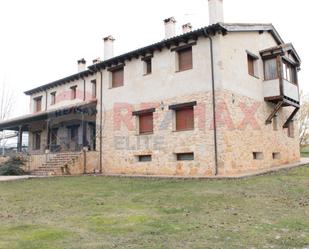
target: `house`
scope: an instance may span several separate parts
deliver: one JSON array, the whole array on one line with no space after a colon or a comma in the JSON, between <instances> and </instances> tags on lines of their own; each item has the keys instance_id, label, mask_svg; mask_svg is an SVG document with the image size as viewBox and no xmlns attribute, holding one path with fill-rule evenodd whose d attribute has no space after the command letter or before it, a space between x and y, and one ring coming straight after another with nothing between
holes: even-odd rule
<instances>
[{"instance_id":1,"label":"house","mask_svg":"<svg viewBox=\"0 0 309 249\"><path fill-rule=\"evenodd\" d=\"M105 174L187 176L233 175L244 172L265 169L299 161L300 157L298 136L294 118L299 108L299 89L297 73L300 69L301 61L293 45L284 42L272 24L223 23L223 0L209 0L210 25L193 31L190 24L183 25L183 34L179 35L175 33L176 20L172 17L164 20L166 38L156 43L118 56L113 55L114 38L110 36L104 38L104 61L97 60L87 68L84 59L78 61L78 73L25 92L30 98L31 114L18 118L0 123L0 130L14 130L19 132L19 150L21 145L21 135L23 131L29 131L29 167L36 174L75 174L97 172Z\"/></svg>"}]
</instances>

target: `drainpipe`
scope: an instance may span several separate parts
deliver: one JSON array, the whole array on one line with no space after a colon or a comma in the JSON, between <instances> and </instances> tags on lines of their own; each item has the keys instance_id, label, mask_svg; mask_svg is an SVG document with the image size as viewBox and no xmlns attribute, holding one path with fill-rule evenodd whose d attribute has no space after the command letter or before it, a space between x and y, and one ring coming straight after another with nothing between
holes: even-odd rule
<instances>
[{"instance_id":1,"label":"drainpipe","mask_svg":"<svg viewBox=\"0 0 309 249\"><path fill-rule=\"evenodd\" d=\"M83 81L83 101L86 101L86 81L84 77L82 77Z\"/></svg>"},{"instance_id":2,"label":"drainpipe","mask_svg":"<svg viewBox=\"0 0 309 249\"><path fill-rule=\"evenodd\" d=\"M100 75L100 107L100 140L99 142L100 146L99 159L100 169L100 173L101 175L103 171L102 168L102 139L103 119L102 114L103 116L103 75L101 70L99 71Z\"/></svg>"},{"instance_id":3,"label":"drainpipe","mask_svg":"<svg viewBox=\"0 0 309 249\"><path fill-rule=\"evenodd\" d=\"M95 68L94 70L88 69L91 70L93 72L99 72L100 74L100 120L99 145L100 149L99 154L99 173L101 174L103 173L102 158L102 139L103 135L102 131L103 123L103 75L101 70L96 67L94 64Z\"/></svg>"},{"instance_id":4,"label":"drainpipe","mask_svg":"<svg viewBox=\"0 0 309 249\"><path fill-rule=\"evenodd\" d=\"M213 44L213 41L211 36L208 32L206 28L203 29L203 30L205 37L208 37L210 42L210 46L211 64L211 68L212 86L212 92L213 114L213 118L214 136L214 144L215 162L215 175L217 175L219 174L218 169L218 155L217 136L217 131L216 112L216 103L215 88L215 84L214 65Z\"/></svg>"},{"instance_id":5,"label":"drainpipe","mask_svg":"<svg viewBox=\"0 0 309 249\"><path fill-rule=\"evenodd\" d=\"M45 90L45 110L47 110L48 106L48 97L47 90Z\"/></svg>"}]
</instances>

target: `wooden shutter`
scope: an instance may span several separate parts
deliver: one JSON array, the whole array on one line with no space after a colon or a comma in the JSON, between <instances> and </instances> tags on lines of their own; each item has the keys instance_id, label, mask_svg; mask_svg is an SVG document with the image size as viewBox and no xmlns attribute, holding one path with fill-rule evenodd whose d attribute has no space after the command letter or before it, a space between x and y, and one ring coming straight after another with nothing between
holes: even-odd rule
<instances>
[{"instance_id":1,"label":"wooden shutter","mask_svg":"<svg viewBox=\"0 0 309 249\"><path fill-rule=\"evenodd\" d=\"M35 109L36 107L36 112L38 112L42 110L42 97L37 98L35 100L36 106Z\"/></svg>"},{"instance_id":2,"label":"wooden shutter","mask_svg":"<svg viewBox=\"0 0 309 249\"><path fill-rule=\"evenodd\" d=\"M177 131L186 130L190 130L194 129L194 111L193 107L187 107L177 110L176 111L176 129Z\"/></svg>"},{"instance_id":3,"label":"wooden shutter","mask_svg":"<svg viewBox=\"0 0 309 249\"><path fill-rule=\"evenodd\" d=\"M249 55L247 55L248 65L248 71L249 75L254 76L255 76L254 69L254 59Z\"/></svg>"},{"instance_id":4,"label":"wooden shutter","mask_svg":"<svg viewBox=\"0 0 309 249\"><path fill-rule=\"evenodd\" d=\"M145 134L154 132L153 131L153 113L147 113L139 115L139 130L140 134Z\"/></svg>"},{"instance_id":5,"label":"wooden shutter","mask_svg":"<svg viewBox=\"0 0 309 249\"><path fill-rule=\"evenodd\" d=\"M122 68L112 71L112 87L118 87L123 86L124 78L124 70L125 69Z\"/></svg>"},{"instance_id":6,"label":"wooden shutter","mask_svg":"<svg viewBox=\"0 0 309 249\"><path fill-rule=\"evenodd\" d=\"M179 69L179 71L188 70L188 69L192 69L193 65L192 67L192 47L191 47L178 51Z\"/></svg>"}]
</instances>

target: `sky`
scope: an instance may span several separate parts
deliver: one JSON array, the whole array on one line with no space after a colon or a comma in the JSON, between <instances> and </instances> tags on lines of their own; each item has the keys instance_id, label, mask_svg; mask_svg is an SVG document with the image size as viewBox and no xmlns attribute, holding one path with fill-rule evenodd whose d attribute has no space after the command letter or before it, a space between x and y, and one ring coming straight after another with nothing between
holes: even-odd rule
<instances>
[{"instance_id":1,"label":"sky","mask_svg":"<svg viewBox=\"0 0 309 249\"><path fill-rule=\"evenodd\" d=\"M115 56L159 41L164 38L164 32L163 19L173 16L177 19L177 31L180 35L182 23L192 22L193 28L208 26L208 0L193 0L189 1L177 0L132 0L128 1L78 0L1 0L0 5L0 84L5 84L13 90L16 98L11 117L29 113L29 98L22 93L33 88L62 78L77 72L77 59L85 58L89 66L94 58L103 57L103 43L102 38L111 35L116 38L115 47ZM225 22L266 23L273 23L284 41L293 43L302 60L302 70L299 74L300 87L305 93L309 93L309 60L309 37L307 32L309 21L308 9L309 5L308 0L224 0L224 14Z\"/></svg>"}]
</instances>

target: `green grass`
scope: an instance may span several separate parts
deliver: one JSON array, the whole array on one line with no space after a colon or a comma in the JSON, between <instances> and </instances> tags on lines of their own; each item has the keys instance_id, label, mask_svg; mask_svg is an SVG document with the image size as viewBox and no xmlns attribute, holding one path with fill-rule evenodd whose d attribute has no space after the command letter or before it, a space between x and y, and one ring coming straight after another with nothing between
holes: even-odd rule
<instances>
[{"instance_id":1,"label":"green grass","mask_svg":"<svg viewBox=\"0 0 309 249\"><path fill-rule=\"evenodd\" d=\"M0 248L10 249L21 248L37 249L52 248L159 248L295 248L304 248L309 246L309 166L269 175L239 180L152 180L121 178L91 177L74 177L52 178L0 183Z\"/></svg>"},{"instance_id":2,"label":"green grass","mask_svg":"<svg viewBox=\"0 0 309 249\"><path fill-rule=\"evenodd\" d=\"M309 157L309 146L305 146L301 147L301 156L304 157Z\"/></svg>"}]
</instances>

